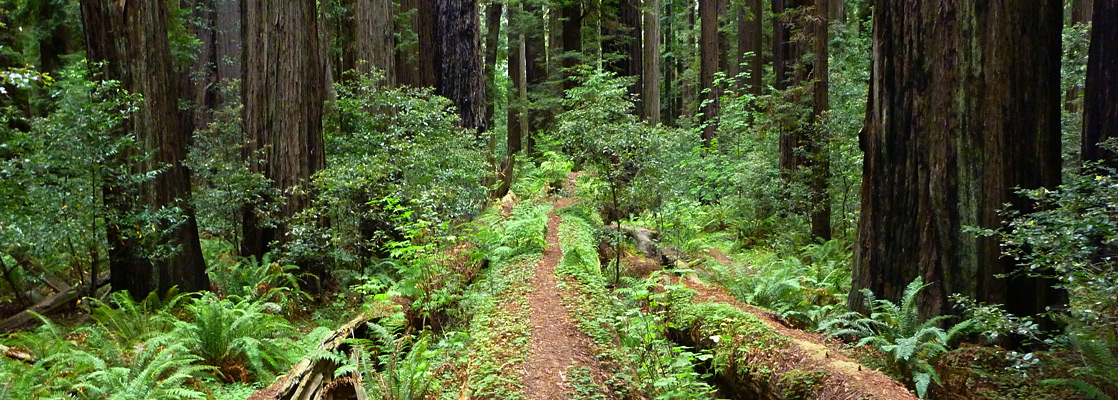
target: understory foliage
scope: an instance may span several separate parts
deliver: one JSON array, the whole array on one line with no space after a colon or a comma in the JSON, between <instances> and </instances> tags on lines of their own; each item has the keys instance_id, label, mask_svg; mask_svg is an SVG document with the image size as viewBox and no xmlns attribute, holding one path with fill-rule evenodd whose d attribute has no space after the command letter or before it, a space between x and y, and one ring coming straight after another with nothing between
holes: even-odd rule
<instances>
[{"instance_id":1,"label":"understory foliage","mask_svg":"<svg viewBox=\"0 0 1118 400\"><path fill-rule=\"evenodd\" d=\"M306 189L314 195L314 204L295 217L288 242L285 246L285 259L292 263L311 262L355 269L370 262L388 241L397 240L393 211L385 207L384 199L393 199L412 213L411 221L430 221L430 228L438 228L442 223L477 215L488 191L480 184L487 171L482 147L472 135L456 127L458 118L452 111L448 100L434 95L430 89L396 88L386 90L379 75L347 74L345 79L336 84L337 100L333 102L324 124L327 160L327 167L315 174L312 186ZM329 225L321 223L324 217L329 220Z\"/></svg>"},{"instance_id":2,"label":"understory foliage","mask_svg":"<svg viewBox=\"0 0 1118 400\"><path fill-rule=\"evenodd\" d=\"M950 342L961 334L968 333L974 322L969 320L953 325L948 331L940 327L951 316L940 316L920 321L916 298L920 291L930 285L923 282L919 276L905 288L900 304L876 299L871 291L865 290L867 308L874 311L868 316L853 312L842 314L821 324L819 328L833 337L850 337L859 339L856 346L870 345L882 353L890 372L905 378L914 384L918 395L922 398L926 396L932 382L940 383L940 378L933 366L935 359L947 351Z\"/></svg>"},{"instance_id":3,"label":"understory foliage","mask_svg":"<svg viewBox=\"0 0 1118 400\"><path fill-rule=\"evenodd\" d=\"M1006 243L1006 254L1020 260L1027 268L1021 273L1052 279L1059 287L1068 291L1071 301L1067 310L1052 310L1057 319L1066 323L1065 334L1054 341L1060 348L1065 348L1079 355L1075 359L1072 377L1047 382L1071 387L1094 399L1118 399L1118 330L1118 266L1114 259L1118 243L1118 172L1107 168L1087 168L1084 173L1071 175L1058 190L1021 190L1021 194L1036 202L1038 211L1027 214L1010 214L1011 220L1001 233ZM1107 146L1114 149L1112 140Z\"/></svg>"}]
</instances>

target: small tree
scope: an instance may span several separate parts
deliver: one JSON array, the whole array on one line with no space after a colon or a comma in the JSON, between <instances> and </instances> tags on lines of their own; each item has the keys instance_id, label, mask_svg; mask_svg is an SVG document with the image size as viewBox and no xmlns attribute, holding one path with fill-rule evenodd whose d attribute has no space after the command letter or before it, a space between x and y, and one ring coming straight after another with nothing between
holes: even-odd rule
<instances>
[{"instance_id":1,"label":"small tree","mask_svg":"<svg viewBox=\"0 0 1118 400\"><path fill-rule=\"evenodd\" d=\"M612 207L616 229L614 240L617 256L615 263L615 284L619 281L621 252L620 245L621 204L626 198L631 183L650 170L653 138L648 127L640 122L632 111L634 107L627 88L633 83L631 78L617 78L612 74L599 69L586 75L584 84L566 91L565 107L570 110L558 115L559 127L558 131L567 150L597 174L607 187L604 201Z\"/></svg>"}]
</instances>

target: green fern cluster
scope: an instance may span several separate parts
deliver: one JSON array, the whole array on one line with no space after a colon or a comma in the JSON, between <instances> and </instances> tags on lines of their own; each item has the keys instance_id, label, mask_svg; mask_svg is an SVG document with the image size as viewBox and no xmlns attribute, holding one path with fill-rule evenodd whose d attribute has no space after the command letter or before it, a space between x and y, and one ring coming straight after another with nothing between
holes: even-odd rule
<instances>
[{"instance_id":1,"label":"green fern cluster","mask_svg":"<svg viewBox=\"0 0 1118 400\"><path fill-rule=\"evenodd\" d=\"M1112 400L1118 398L1118 342L1118 338L1114 334L1092 335L1077 333L1069 334L1072 348L1082 355L1077 367L1074 371L1074 377L1045 380L1045 384L1049 385L1069 387L1092 400Z\"/></svg>"},{"instance_id":2,"label":"green fern cluster","mask_svg":"<svg viewBox=\"0 0 1118 400\"><path fill-rule=\"evenodd\" d=\"M44 325L34 331L15 335L7 342L31 350L38 360L30 365L10 360L0 361L0 399L107 399L120 400L143 399L171 400L204 399L205 383L211 376L211 367L199 364L200 358L194 355L172 334L159 334L138 342L123 341L124 336L110 331L108 327L99 323L69 332L46 318L38 316Z\"/></svg>"},{"instance_id":3,"label":"green fern cluster","mask_svg":"<svg viewBox=\"0 0 1118 400\"><path fill-rule=\"evenodd\" d=\"M938 356L948 351L947 345L957 336L968 331L974 324L973 320L965 321L945 330L940 327L950 316L942 316L920 321L916 299L920 291L928 286L918 277L906 287L899 305L887 300L877 300L871 291L865 290L867 308L874 311L868 317L856 312L848 312L822 323L819 329L827 332L833 337L853 337L860 338L856 346L871 345L884 354L886 362L891 372L910 380L915 386L919 397L924 397L933 381L939 384L940 380L932 364Z\"/></svg>"},{"instance_id":4,"label":"green fern cluster","mask_svg":"<svg viewBox=\"0 0 1118 400\"><path fill-rule=\"evenodd\" d=\"M220 261L212 262L207 271L215 290L223 296L253 297L263 299L287 305L291 300L304 299L309 300L309 295L302 290L300 284L300 275L297 266L282 264L273 260L273 255L269 253L264 255L259 261L252 257L242 259L224 258Z\"/></svg>"},{"instance_id":5,"label":"green fern cluster","mask_svg":"<svg viewBox=\"0 0 1118 400\"><path fill-rule=\"evenodd\" d=\"M294 334L294 329L286 320L274 313L280 309L277 304L258 299L243 298L235 296L220 300L214 293L207 292L185 308L193 315L193 319L176 322L176 331L188 348L208 365L220 368L221 378L227 382L244 380L250 376L260 381L286 368L290 360L286 348L291 342L289 338Z\"/></svg>"}]
</instances>

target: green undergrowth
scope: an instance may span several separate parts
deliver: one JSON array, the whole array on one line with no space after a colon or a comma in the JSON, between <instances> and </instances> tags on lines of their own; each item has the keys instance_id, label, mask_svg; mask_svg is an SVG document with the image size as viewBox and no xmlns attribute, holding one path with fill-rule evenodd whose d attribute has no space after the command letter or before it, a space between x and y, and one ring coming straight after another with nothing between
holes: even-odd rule
<instances>
[{"instance_id":1,"label":"green undergrowth","mask_svg":"<svg viewBox=\"0 0 1118 400\"><path fill-rule=\"evenodd\" d=\"M788 364L789 360L786 356L792 345L789 339L776 332L766 323L754 315L731 305L718 303L691 303L687 295L671 296L671 301L667 306L667 319L675 335L686 336L700 347L709 351L713 356L712 365L717 373L733 380L755 382L760 386L783 393L783 399L808 399L819 391L826 375L824 371L816 368L803 370Z\"/></svg>"},{"instance_id":2,"label":"green undergrowth","mask_svg":"<svg viewBox=\"0 0 1118 400\"><path fill-rule=\"evenodd\" d=\"M446 380L452 380L462 389L443 392L440 398L454 399L467 390L472 398L512 399L524 398L524 387L520 379L522 364L526 360L531 330L528 298L531 291L531 279L546 243L547 215L551 208L549 203L522 202L516 205L506 218L498 209L492 209L481 218L482 225L472 234L486 252L491 264L466 291L462 306L468 321L462 328L467 339L465 357L456 361L457 376L447 373Z\"/></svg>"},{"instance_id":3,"label":"green undergrowth","mask_svg":"<svg viewBox=\"0 0 1118 400\"><path fill-rule=\"evenodd\" d=\"M659 399L713 399L714 389L702 379L706 377L695 368L710 356L668 341L662 313L649 308L652 283L640 279L624 278L620 286L612 289L608 286L609 279L602 274L602 267L597 255L597 227L601 226L601 218L588 206L574 206L560 211L563 219L559 229L559 236L564 256L556 271L565 305L581 330L593 339L600 362L613 376L602 385L594 385L588 376L573 375L575 391L582 398L594 399L604 395L623 398L644 396Z\"/></svg>"}]
</instances>

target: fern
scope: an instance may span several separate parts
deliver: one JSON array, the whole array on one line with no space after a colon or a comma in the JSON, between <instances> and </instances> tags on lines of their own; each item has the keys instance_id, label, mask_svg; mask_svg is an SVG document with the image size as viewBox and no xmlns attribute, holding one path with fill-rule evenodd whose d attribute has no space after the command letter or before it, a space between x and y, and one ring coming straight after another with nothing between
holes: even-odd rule
<instances>
[{"instance_id":1,"label":"fern","mask_svg":"<svg viewBox=\"0 0 1118 400\"><path fill-rule=\"evenodd\" d=\"M938 356L948 351L947 346L954 337L966 333L975 324L969 319L946 331L939 326L948 316L935 317L923 321L919 319L917 297L920 291L930 285L924 284L921 277L917 277L904 291L899 305L887 300L878 300L871 291L864 289L866 305L873 312L867 317L857 312L848 312L822 323L819 328L833 337L849 337L860 338L856 346L871 345L885 355L885 361L892 373L902 376L912 382L921 398L925 397L932 382L940 383L939 376L931 365Z\"/></svg>"},{"instance_id":2,"label":"fern","mask_svg":"<svg viewBox=\"0 0 1118 400\"><path fill-rule=\"evenodd\" d=\"M172 288L162 300L156 292L151 293L142 301L137 303L127 291L115 292L111 293L108 303L92 298L87 299L91 305L91 315L94 321L108 329L126 342L142 341L167 332L174 328L173 319L170 315L171 311L179 306L188 297L184 294L179 294L177 288Z\"/></svg>"},{"instance_id":3,"label":"fern","mask_svg":"<svg viewBox=\"0 0 1118 400\"><path fill-rule=\"evenodd\" d=\"M1069 334L1072 348L1082 355L1081 366L1075 370L1076 378L1054 379L1042 381L1047 385L1068 387L1093 400L1113 400L1118 392L1118 354L1114 351L1118 347L1113 339L1094 337L1083 333Z\"/></svg>"},{"instance_id":4,"label":"fern","mask_svg":"<svg viewBox=\"0 0 1118 400\"><path fill-rule=\"evenodd\" d=\"M177 328L191 352L202 358L207 365L221 368L222 378L227 381L244 380L247 376L236 376L237 373L251 372L253 377L260 380L284 369L289 361L285 347L290 343L287 339L294 331L287 321L271 313L280 307L260 299L255 300L236 297L221 299L208 292L186 307L193 315L193 320L176 322Z\"/></svg>"},{"instance_id":5,"label":"fern","mask_svg":"<svg viewBox=\"0 0 1118 400\"><path fill-rule=\"evenodd\" d=\"M188 350L172 336L160 336L150 340L134 351L131 357L131 362L123 366L111 366L94 356L87 354L85 358L94 369L83 377L79 383L73 389L88 399L130 400L135 399L164 399L168 400L201 399L205 398L205 393L189 387L206 376L211 368L196 364L201 358L190 354Z\"/></svg>"}]
</instances>

